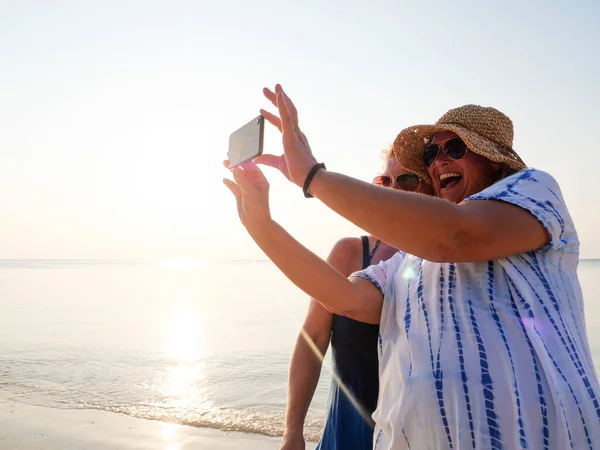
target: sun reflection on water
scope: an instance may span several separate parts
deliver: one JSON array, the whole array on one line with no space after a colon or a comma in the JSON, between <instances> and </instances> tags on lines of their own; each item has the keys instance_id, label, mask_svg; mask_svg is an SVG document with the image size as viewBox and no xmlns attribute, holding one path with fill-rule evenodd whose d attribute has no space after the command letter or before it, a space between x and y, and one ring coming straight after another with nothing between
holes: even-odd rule
<instances>
[{"instance_id":1,"label":"sun reflection on water","mask_svg":"<svg viewBox=\"0 0 600 450\"><path fill-rule=\"evenodd\" d=\"M197 307L189 305L176 305L172 312L171 318L168 324L166 336L165 349L167 356L186 363L193 363L204 356L203 339L203 325L200 320Z\"/></svg>"},{"instance_id":2,"label":"sun reflection on water","mask_svg":"<svg viewBox=\"0 0 600 450\"><path fill-rule=\"evenodd\" d=\"M196 403L199 399L201 392L198 388L198 384L202 382L204 378L203 367L199 363L192 366L185 364L181 364L171 368L161 390L164 395L169 398L169 402L170 406L186 406L192 403Z\"/></svg>"},{"instance_id":3,"label":"sun reflection on water","mask_svg":"<svg viewBox=\"0 0 600 450\"><path fill-rule=\"evenodd\" d=\"M167 369L166 375L158 388L169 406L189 408L203 408L209 406L204 395L204 382L206 378L204 366L205 362L204 329L197 307L186 303L174 305L167 324L165 336L165 344L164 348L166 356L173 361L173 365ZM184 300L187 296L180 292L177 300Z\"/></svg>"}]
</instances>

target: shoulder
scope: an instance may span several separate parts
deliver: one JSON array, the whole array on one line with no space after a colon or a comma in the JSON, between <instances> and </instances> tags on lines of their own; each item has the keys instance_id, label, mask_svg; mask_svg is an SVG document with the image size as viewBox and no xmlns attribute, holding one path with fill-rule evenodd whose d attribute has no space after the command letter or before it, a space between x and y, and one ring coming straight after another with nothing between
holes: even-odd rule
<instances>
[{"instance_id":1,"label":"shoulder","mask_svg":"<svg viewBox=\"0 0 600 450\"><path fill-rule=\"evenodd\" d=\"M535 169L528 169L522 178L522 182L528 181L530 185L528 189L537 190L540 192L540 197L547 197L548 201L553 202L564 203L564 199L558 182L550 173Z\"/></svg>"},{"instance_id":2,"label":"shoulder","mask_svg":"<svg viewBox=\"0 0 600 450\"><path fill-rule=\"evenodd\" d=\"M559 249L571 243L577 246L578 242L575 228L558 183L553 176L543 171L531 168L518 172L500 181L467 199L464 203L474 200L468 208L469 219L478 218L474 223L480 225L477 231L486 230L491 235L486 238L488 240L504 235L506 240L501 242L504 250L510 247L518 253L539 249ZM480 200L496 200L496 202L484 202ZM521 241L525 243L521 246L515 245Z\"/></svg>"},{"instance_id":3,"label":"shoulder","mask_svg":"<svg viewBox=\"0 0 600 450\"><path fill-rule=\"evenodd\" d=\"M376 264L382 261L388 260L394 256L399 252L397 249L383 242L382 241L374 254L370 264Z\"/></svg>"},{"instance_id":4,"label":"shoulder","mask_svg":"<svg viewBox=\"0 0 600 450\"><path fill-rule=\"evenodd\" d=\"M522 181L527 180L535 182L541 182L545 183L549 182L555 184L557 184L553 176L546 172L538 169L532 168L528 168L523 170L519 171L507 178L508 179L520 180Z\"/></svg>"},{"instance_id":5,"label":"shoulder","mask_svg":"<svg viewBox=\"0 0 600 450\"><path fill-rule=\"evenodd\" d=\"M561 203L564 201L558 183L554 177L548 173L534 168L528 168L520 171L494 184L480 192L466 199L465 202L475 200L496 199L501 200L512 197L519 197L523 196L533 198L537 200L547 200Z\"/></svg>"},{"instance_id":6,"label":"shoulder","mask_svg":"<svg viewBox=\"0 0 600 450\"><path fill-rule=\"evenodd\" d=\"M362 256L362 242L361 238L355 237L347 237L340 239L336 242L331 251L330 255L337 254L335 255L346 257L358 256Z\"/></svg>"},{"instance_id":7,"label":"shoulder","mask_svg":"<svg viewBox=\"0 0 600 450\"><path fill-rule=\"evenodd\" d=\"M361 238L355 237L346 237L337 241L330 253L327 261L346 276L353 272L361 269L362 261L362 242Z\"/></svg>"},{"instance_id":8,"label":"shoulder","mask_svg":"<svg viewBox=\"0 0 600 450\"><path fill-rule=\"evenodd\" d=\"M558 183L554 177L547 172L532 168L529 168L516 173L506 179L506 185L516 188L522 185L527 185L536 186L549 189L559 189Z\"/></svg>"}]
</instances>

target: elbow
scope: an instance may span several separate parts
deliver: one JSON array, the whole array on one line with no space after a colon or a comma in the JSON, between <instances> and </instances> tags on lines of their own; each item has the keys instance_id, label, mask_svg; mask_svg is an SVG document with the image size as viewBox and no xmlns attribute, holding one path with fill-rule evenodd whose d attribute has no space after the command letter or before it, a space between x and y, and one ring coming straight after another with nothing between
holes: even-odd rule
<instances>
[{"instance_id":1,"label":"elbow","mask_svg":"<svg viewBox=\"0 0 600 450\"><path fill-rule=\"evenodd\" d=\"M342 316L361 322L372 324L379 324L381 316L381 304L379 308L368 308L366 304L364 304L363 307L351 308L346 308L335 314Z\"/></svg>"},{"instance_id":2,"label":"elbow","mask_svg":"<svg viewBox=\"0 0 600 450\"><path fill-rule=\"evenodd\" d=\"M350 318L350 319L362 321L364 316L364 312L362 308L354 307L345 307L337 309L334 313L336 315Z\"/></svg>"},{"instance_id":3,"label":"elbow","mask_svg":"<svg viewBox=\"0 0 600 450\"><path fill-rule=\"evenodd\" d=\"M356 315L357 311L353 308L343 307L339 307L341 308L337 308L333 311L332 311L335 315L352 318L352 316Z\"/></svg>"}]
</instances>

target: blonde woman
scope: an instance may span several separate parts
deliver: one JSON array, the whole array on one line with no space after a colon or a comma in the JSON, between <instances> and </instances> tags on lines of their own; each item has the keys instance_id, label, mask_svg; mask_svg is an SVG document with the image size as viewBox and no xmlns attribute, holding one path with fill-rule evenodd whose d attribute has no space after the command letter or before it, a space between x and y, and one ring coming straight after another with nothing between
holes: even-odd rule
<instances>
[{"instance_id":1,"label":"blonde woman","mask_svg":"<svg viewBox=\"0 0 600 450\"><path fill-rule=\"evenodd\" d=\"M317 449L322 450L371 450L373 445L373 424L371 416L376 407L379 383L377 345L380 325L362 322L332 313L312 298L302 329L297 339L290 364L285 432L281 450L301 450L306 447L303 435L305 418L321 372L322 359L331 343L334 376L331 383L328 413L323 433ZM347 237L339 240L331 251L327 261L342 274L346 276L391 257L397 250L370 235L359 238ZM404 191L432 194L432 186L399 165L390 146L384 154L385 160L382 173L373 180L374 184Z\"/></svg>"}]
</instances>

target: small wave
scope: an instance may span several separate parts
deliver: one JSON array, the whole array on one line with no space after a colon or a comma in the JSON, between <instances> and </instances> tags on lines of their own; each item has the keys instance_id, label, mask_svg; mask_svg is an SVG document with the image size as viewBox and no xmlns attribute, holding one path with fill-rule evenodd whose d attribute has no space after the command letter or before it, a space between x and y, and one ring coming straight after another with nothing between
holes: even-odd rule
<instances>
[{"instance_id":1,"label":"small wave","mask_svg":"<svg viewBox=\"0 0 600 450\"><path fill-rule=\"evenodd\" d=\"M4 391L0 398L6 401L15 401L29 405L64 410L97 410L126 415L140 419L172 423L194 427L215 429L226 432L237 432L257 434L272 437L282 437L285 429L285 414L280 412L271 412L248 409L220 408L203 410L164 406L155 404L121 405L109 405L87 402L75 403L67 401L57 401L37 395L37 401L32 401L32 397L21 392L15 392L8 396ZM310 413L305 422L305 437L308 441L315 442L319 440L324 424L323 418L317 417L311 417Z\"/></svg>"},{"instance_id":2,"label":"small wave","mask_svg":"<svg viewBox=\"0 0 600 450\"><path fill-rule=\"evenodd\" d=\"M216 429L223 431L259 434L272 437L282 437L285 429L285 415L281 413L252 410L241 410L225 408L202 411L188 411L184 409L159 407L155 405L124 406L107 406L83 404L80 409L94 409L123 414L142 419L173 423L189 426ZM308 441L315 442L319 440L324 423L323 419L308 417L305 423L305 436Z\"/></svg>"}]
</instances>

